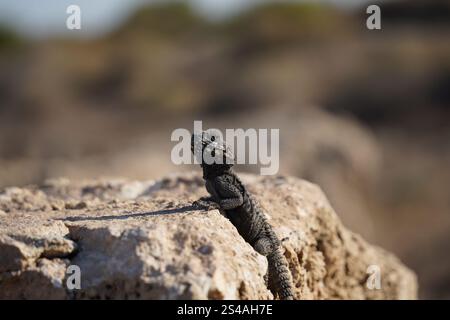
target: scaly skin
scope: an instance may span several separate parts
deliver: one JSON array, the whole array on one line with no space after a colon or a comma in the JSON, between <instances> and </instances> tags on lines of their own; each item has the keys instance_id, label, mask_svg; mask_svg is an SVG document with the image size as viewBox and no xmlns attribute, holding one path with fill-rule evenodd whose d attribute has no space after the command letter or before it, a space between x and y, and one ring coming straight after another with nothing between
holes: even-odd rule
<instances>
[{"instance_id":1,"label":"scaly skin","mask_svg":"<svg viewBox=\"0 0 450 320\"><path fill-rule=\"evenodd\" d=\"M204 132L192 137L192 144L193 153L195 149L203 151L207 148L214 149L216 153L221 152L220 156L223 156L223 164L208 164L201 162L206 188L211 197L199 199L195 204L209 208L218 208L232 223L236 228L241 236L259 253L265 256L268 260L268 271L266 278L270 290L282 300L292 300L294 297L292 281L287 262L283 254L281 244L272 227L268 222L265 215L261 210L257 202L249 193L241 181L231 168L232 164L226 164L225 159L232 156L223 142L211 139L211 134ZM195 140L198 143L194 146Z\"/></svg>"}]
</instances>

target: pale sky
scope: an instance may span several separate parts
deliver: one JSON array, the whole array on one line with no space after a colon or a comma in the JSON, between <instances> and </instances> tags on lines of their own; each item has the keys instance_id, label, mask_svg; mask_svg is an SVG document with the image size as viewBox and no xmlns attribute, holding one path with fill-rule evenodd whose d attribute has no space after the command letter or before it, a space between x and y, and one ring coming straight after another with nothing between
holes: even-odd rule
<instances>
[{"instance_id":1,"label":"pale sky","mask_svg":"<svg viewBox=\"0 0 450 320\"><path fill-rule=\"evenodd\" d=\"M144 4L162 2L158 0L0 0L0 25L7 25L23 35L33 37L43 37L56 35L75 36L94 36L111 30L123 21L138 8ZM187 0L197 12L211 19L221 19L237 13L265 0ZM81 11L82 30L70 31L66 29L66 8L72 4L80 5ZM368 0L315 0L325 3L329 3L345 7L349 7L363 3L367 3Z\"/></svg>"}]
</instances>

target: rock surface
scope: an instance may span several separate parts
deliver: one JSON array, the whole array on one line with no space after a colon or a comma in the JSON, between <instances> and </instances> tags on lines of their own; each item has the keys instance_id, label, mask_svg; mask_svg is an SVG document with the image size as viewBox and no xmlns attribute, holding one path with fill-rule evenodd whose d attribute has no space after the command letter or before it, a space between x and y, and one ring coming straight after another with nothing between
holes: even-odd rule
<instances>
[{"instance_id":1,"label":"rock surface","mask_svg":"<svg viewBox=\"0 0 450 320\"><path fill-rule=\"evenodd\" d=\"M115 180L72 182L65 180L49 181L40 187L6 188L0 194L0 299L20 298L79 299L87 298L116 299L272 299L272 295L265 285L263 277L267 266L266 260L241 238L232 224L216 210L207 212L194 207L190 203L206 194L200 174L189 173L170 176L157 181L140 181ZM370 245L344 227L319 188L311 183L291 177L262 177L243 174L243 180L259 200L276 232L283 241L285 251L295 283L297 299L416 299L417 283L415 275L390 253ZM81 272L81 289L69 290L66 285L73 273L67 271L68 265L77 265ZM381 288L370 290L366 284L373 267L380 270Z\"/></svg>"}]
</instances>

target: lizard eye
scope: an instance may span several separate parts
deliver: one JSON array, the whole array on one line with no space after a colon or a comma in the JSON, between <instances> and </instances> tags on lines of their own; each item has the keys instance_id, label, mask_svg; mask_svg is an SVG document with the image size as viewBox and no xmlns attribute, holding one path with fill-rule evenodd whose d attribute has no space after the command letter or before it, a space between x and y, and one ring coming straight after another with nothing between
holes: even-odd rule
<instances>
[{"instance_id":1,"label":"lizard eye","mask_svg":"<svg viewBox=\"0 0 450 320\"><path fill-rule=\"evenodd\" d=\"M215 136L212 136L211 139L211 141L215 141Z\"/></svg>"}]
</instances>

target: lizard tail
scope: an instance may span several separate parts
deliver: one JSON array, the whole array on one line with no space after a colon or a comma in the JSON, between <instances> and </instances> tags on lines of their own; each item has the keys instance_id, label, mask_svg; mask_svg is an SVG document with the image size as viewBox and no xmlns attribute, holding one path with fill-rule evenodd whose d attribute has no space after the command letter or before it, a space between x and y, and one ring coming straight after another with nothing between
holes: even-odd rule
<instances>
[{"instance_id":1,"label":"lizard tail","mask_svg":"<svg viewBox=\"0 0 450 320\"><path fill-rule=\"evenodd\" d=\"M294 293L291 276L286 259L282 252L281 247L279 247L267 256L268 261L268 265L270 286L274 292L278 294L280 300L294 300Z\"/></svg>"}]
</instances>

